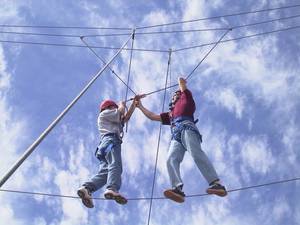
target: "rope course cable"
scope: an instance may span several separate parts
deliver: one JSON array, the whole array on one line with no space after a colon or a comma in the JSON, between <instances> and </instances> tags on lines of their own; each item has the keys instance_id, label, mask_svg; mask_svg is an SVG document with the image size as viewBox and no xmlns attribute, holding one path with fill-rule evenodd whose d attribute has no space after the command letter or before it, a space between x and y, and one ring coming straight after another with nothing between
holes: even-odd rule
<instances>
[{"instance_id":1,"label":"rope course cable","mask_svg":"<svg viewBox=\"0 0 300 225\"><path fill-rule=\"evenodd\" d=\"M41 42L21 41L3 40L0 39L0 43L18 44L33 45L53 46L60 47L70 47L83 48L87 48L87 46L85 45L73 44L53 43ZM300 25L296 25L298 26L292 26L285 28L278 29L270 31L257 33L255 34L242 36L225 40L224 40L219 43L222 43L240 40L248 38L256 37L264 35L272 34L284 31L294 30L295 29L299 29ZM163 49L151 49L137 48L133 48L132 51L147 52L165 53L169 52L169 50ZM212 45L216 43L214 42L210 42L212 43L206 43L199 45L176 49L173 49L173 52L177 52L185 50L197 48ZM90 46L90 48L98 49L115 50L119 49L118 47L98 46ZM122 50L126 51L130 51L131 49L129 48L125 48Z\"/></svg>"},{"instance_id":2,"label":"rope course cable","mask_svg":"<svg viewBox=\"0 0 300 225\"><path fill-rule=\"evenodd\" d=\"M59 26L41 25L25 25L7 24L0 24L0 27L7 28L33 28L50 29L70 29L95 30L128 30L128 31L132 30L131 28L117 27L97 27L79 26Z\"/></svg>"},{"instance_id":3,"label":"rope course cable","mask_svg":"<svg viewBox=\"0 0 300 225\"><path fill-rule=\"evenodd\" d=\"M214 43L214 45L205 55L200 61L188 75L186 78L186 80L189 79L196 70L208 56L222 40L228 33L228 32L232 30L231 28L229 29L222 35L218 41ZM175 84L171 85L167 87L157 90L150 92L145 94L145 96L151 95L158 92L163 91L163 90L172 88L177 86L179 84ZM134 99L132 98L131 98L125 101L130 101Z\"/></svg>"},{"instance_id":4,"label":"rope course cable","mask_svg":"<svg viewBox=\"0 0 300 225\"><path fill-rule=\"evenodd\" d=\"M221 37L216 43L205 55L201 60L187 76L186 79L187 81L193 74L202 63L208 56L217 46L222 40L229 32L230 31L232 31L232 27L231 29L228 29Z\"/></svg>"},{"instance_id":5,"label":"rope course cable","mask_svg":"<svg viewBox=\"0 0 300 225\"><path fill-rule=\"evenodd\" d=\"M160 143L162 128L162 124L160 123L159 129L159 133L158 137L156 154L155 159L155 163L153 176L151 193L150 204L148 216L148 225L150 224L151 215L152 207L152 202L154 191L156 177L158 160L159 151ZM170 48L169 52L169 56L168 59L166 76L165 81L165 87L163 99L162 106L162 112L164 112L164 108L166 96L166 93L167 89L166 89L168 81L169 72L171 61L172 50Z\"/></svg>"},{"instance_id":6,"label":"rope course cable","mask_svg":"<svg viewBox=\"0 0 300 225\"><path fill-rule=\"evenodd\" d=\"M138 30L141 29L153 28L155 27L168 26L182 24L195 22L209 20L223 18L229 17L238 16L249 14L265 12L269 11L280 10L288 9L293 8L300 7L300 4L295 4L297 5L293 5L278 7L265 9L250 11L241 12L223 15L208 17L204 18L200 18L191 20L181 21L176 22L168 23L153 25L137 27L136 29Z\"/></svg>"},{"instance_id":7,"label":"rope course cable","mask_svg":"<svg viewBox=\"0 0 300 225\"><path fill-rule=\"evenodd\" d=\"M100 58L100 60L105 66L106 62L99 54L98 54L92 49L84 39L85 37L83 36L79 38L81 39L81 40L88 48L99 60ZM109 66L108 65L109 70L125 85L126 85L129 90L135 95L136 95L136 92L132 90L122 78Z\"/></svg>"},{"instance_id":8,"label":"rope course cable","mask_svg":"<svg viewBox=\"0 0 300 225\"><path fill-rule=\"evenodd\" d=\"M287 31L295 29L299 29L300 27L300 26L291 26L293 27L289 27L276 30L268 31L254 34L237 37L225 40L223 40L219 43L224 43L234 41L238 41L244 39L256 37L260 36L265 35L273 34L279 32ZM215 44L217 42L210 42L212 43L207 43L199 45L197 45L189 47L182 48L174 50L176 52L192 49L199 48ZM233 28L234 30L234 27Z\"/></svg>"},{"instance_id":9,"label":"rope course cable","mask_svg":"<svg viewBox=\"0 0 300 225\"><path fill-rule=\"evenodd\" d=\"M125 97L124 102L125 100L125 104L126 106L126 101L128 94L129 85L131 72L131 68L133 53L132 49L133 49L135 37L135 29L133 29L132 33L133 33L132 37L131 46L130 57L128 69L127 79L126 88ZM125 130L127 133L128 129L128 122L126 122L126 126Z\"/></svg>"},{"instance_id":10,"label":"rope course cable","mask_svg":"<svg viewBox=\"0 0 300 225\"><path fill-rule=\"evenodd\" d=\"M243 36L236 38L229 39L225 40L222 40L218 42L213 42L205 44L193 46L188 48L184 48L175 50L172 51L174 52L182 51L184 50L196 48L212 45L216 45L216 44L229 42L233 41L240 40L248 38L256 37L261 35L270 34L283 31L287 31L293 29L299 29L300 27L300 26L294 26L296 27L291 27L283 29L276 30L272 31L255 34L251 35ZM165 89L163 88L149 92L145 94L146 96L163 91ZM167 89L173 88L177 86L177 84L175 84L167 87ZM131 98L126 101L131 101L134 99L132 98Z\"/></svg>"},{"instance_id":11,"label":"rope course cable","mask_svg":"<svg viewBox=\"0 0 300 225\"><path fill-rule=\"evenodd\" d=\"M243 187L235 188L227 190L228 193L235 192L243 191L253 189L282 184L291 182L298 181L300 180L300 177L295 177L295 178L280 180L266 183L247 186ZM72 199L79 199L79 197L77 196L69 195L55 194L39 192L34 192L17 190L7 189L0 189L0 192L15 193L20 194L33 195L49 197L69 198ZM163 200L168 198L162 197L129 197L128 200L130 201L134 201L151 200L149 199L158 200ZM197 194L187 195L184 197L188 198L191 198L208 196L208 194L206 193L201 193ZM94 200L106 200L108 199L97 197L93 197Z\"/></svg>"},{"instance_id":12,"label":"rope course cable","mask_svg":"<svg viewBox=\"0 0 300 225\"><path fill-rule=\"evenodd\" d=\"M296 4L294 5L290 5L278 7L264 9L251 11L239 12L229 14L214 16L204 18L200 18L191 20L181 21L170 23L159 24L146 26L142 26L135 28L138 30L142 29L173 25L180 24L202 21L216 19L229 17L238 16L249 14L272 11L288 9L300 7L300 4ZM0 24L0 27L7 28L31 28L52 29L73 29L94 30L125 30L129 31L133 29L132 28L120 27L99 27L77 26L61 26L39 25L27 25L5 24Z\"/></svg>"},{"instance_id":13,"label":"rope course cable","mask_svg":"<svg viewBox=\"0 0 300 225\"><path fill-rule=\"evenodd\" d=\"M30 32L26 32L4 31L0 31L0 33L6 34L23 35L43 36L54 37L79 38L83 36L86 38L97 37L107 37L124 36L128 36L132 33L119 33L97 34L84 35L64 34L44 33ZM196 32L213 31L219 31L228 30L228 27L221 27L219 28L207 28L199 29L177 30L161 31L145 32L135 32L135 35L145 35L162 34L183 33L192 33ZM232 27L235 29L253 26L261 25L266 23L270 23L278 21L293 19L298 18L300 17L300 15L298 14L290 16L284 17L275 18L277 19L266 20L258 22L239 25Z\"/></svg>"}]
</instances>

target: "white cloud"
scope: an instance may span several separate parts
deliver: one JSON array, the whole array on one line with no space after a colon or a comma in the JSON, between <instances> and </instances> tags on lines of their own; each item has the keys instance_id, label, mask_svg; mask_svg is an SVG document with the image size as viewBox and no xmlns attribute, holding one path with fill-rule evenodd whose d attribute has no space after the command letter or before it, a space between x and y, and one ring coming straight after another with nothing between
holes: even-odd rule
<instances>
[{"instance_id":1,"label":"white cloud","mask_svg":"<svg viewBox=\"0 0 300 225\"><path fill-rule=\"evenodd\" d=\"M292 210L290 206L286 200L285 198L279 198L281 199L276 199L276 200L273 207L273 211L274 219L279 223L285 218L287 218L291 216L291 212Z\"/></svg>"},{"instance_id":2,"label":"white cloud","mask_svg":"<svg viewBox=\"0 0 300 225\"><path fill-rule=\"evenodd\" d=\"M32 224L37 225L46 225L47 223L45 219L41 217L36 218L34 219L34 223Z\"/></svg>"},{"instance_id":3,"label":"white cloud","mask_svg":"<svg viewBox=\"0 0 300 225\"><path fill-rule=\"evenodd\" d=\"M247 140L246 139L244 143L242 146L241 151L243 163L243 165L250 167L251 171L255 173L266 174L271 168L271 167L275 162L275 160L271 150L265 138L263 137L258 137L254 138L254 137Z\"/></svg>"},{"instance_id":4,"label":"white cloud","mask_svg":"<svg viewBox=\"0 0 300 225\"><path fill-rule=\"evenodd\" d=\"M228 110L230 112L231 112L235 113L236 117L241 120L244 109L244 102L242 97L236 95L233 90L226 88L228 89L215 89L217 90L212 89L205 93L205 97L209 99L211 101L215 102L215 104L222 106Z\"/></svg>"},{"instance_id":5,"label":"white cloud","mask_svg":"<svg viewBox=\"0 0 300 225\"><path fill-rule=\"evenodd\" d=\"M7 98L7 93L10 87L10 80L11 74L7 70L6 65L6 61L3 50L2 46L0 46L0 122L0 147L2 150L2 155L6 157L0 157L0 163L1 179L11 166L17 159L18 155L17 151L20 144L21 138L25 129L25 122L21 119L16 120L13 116L13 109L9 105ZM9 193L2 192L0 196L1 201L0 212L1 221L6 224L23 224L21 220L17 219L12 206L13 199ZM24 180L24 174L19 172L12 177L6 182L10 185L15 185L19 186ZM8 187L6 183L6 187Z\"/></svg>"},{"instance_id":6,"label":"white cloud","mask_svg":"<svg viewBox=\"0 0 300 225\"><path fill-rule=\"evenodd\" d=\"M0 196L1 204L0 212L1 222L4 224L13 224L18 225L25 224L22 221L15 218L16 214L15 216L14 212L9 203L7 204L2 196ZM6 194L4 193L0 193L2 195Z\"/></svg>"}]
</instances>

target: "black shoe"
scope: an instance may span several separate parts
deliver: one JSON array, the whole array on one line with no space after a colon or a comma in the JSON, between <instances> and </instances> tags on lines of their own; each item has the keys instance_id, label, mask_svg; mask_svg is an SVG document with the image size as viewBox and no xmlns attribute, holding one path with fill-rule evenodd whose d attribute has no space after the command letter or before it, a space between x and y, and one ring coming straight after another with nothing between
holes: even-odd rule
<instances>
[{"instance_id":1,"label":"black shoe","mask_svg":"<svg viewBox=\"0 0 300 225\"><path fill-rule=\"evenodd\" d=\"M215 183L213 184L205 191L209 194L214 194L218 196L223 197L227 195L227 192L224 186L218 183Z\"/></svg>"},{"instance_id":2,"label":"black shoe","mask_svg":"<svg viewBox=\"0 0 300 225\"><path fill-rule=\"evenodd\" d=\"M185 195L183 191L178 188L174 188L172 189L168 189L164 191L164 193L165 197L179 203L183 203L184 201L184 199Z\"/></svg>"}]
</instances>

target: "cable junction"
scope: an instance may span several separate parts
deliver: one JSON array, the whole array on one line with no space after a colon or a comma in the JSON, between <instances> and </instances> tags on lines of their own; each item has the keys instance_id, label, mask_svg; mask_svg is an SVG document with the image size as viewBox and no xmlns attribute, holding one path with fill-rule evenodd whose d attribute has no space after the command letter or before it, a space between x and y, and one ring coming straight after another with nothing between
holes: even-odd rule
<instances>
[{"instance_id":1,"label":"cable junction","mask_svg":"<svg viewBox=\"0 0 300 225\"><path fill-rule=\"evenodd\" d=\"M91 48L88 44L84 39L86 37L82 36L80 38L81 40L92 53L105 65L107 64L105 60ZM136 94L136 92L131 89L127 84L115 71L112 67L108 66L109 70L126 86L135 96Z\"/></svg>"}]
</instances>

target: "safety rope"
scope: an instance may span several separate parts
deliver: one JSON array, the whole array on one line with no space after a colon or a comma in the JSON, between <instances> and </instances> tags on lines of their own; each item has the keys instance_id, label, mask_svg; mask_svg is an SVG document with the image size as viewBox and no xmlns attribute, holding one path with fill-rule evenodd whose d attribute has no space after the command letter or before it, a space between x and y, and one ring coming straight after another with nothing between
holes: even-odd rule
<instances>
[{"instance_id":1,"label":"safety rope","mask_svg":"<svg viewBox=\"0 0 300 225\"><path fill-rule=\"evenodd\" d=\"M154 191L156 176L157 170L158 158L160 143L162 127L162 124L160 123L158 139L157 146L155 161L154 171L153 178L151 193L150 204L148 216L148 225L150 224L151 213L152 209L152 203ZM165 81L165 89L163 99L162 108L162 112L164 112L164 108L166 96L166 94L167 88L166 90L168 79L169 72L171 61L171 57L172 51L170 48L169 53L167 68L167 71Z\"/></svg>"}]
</instances>

